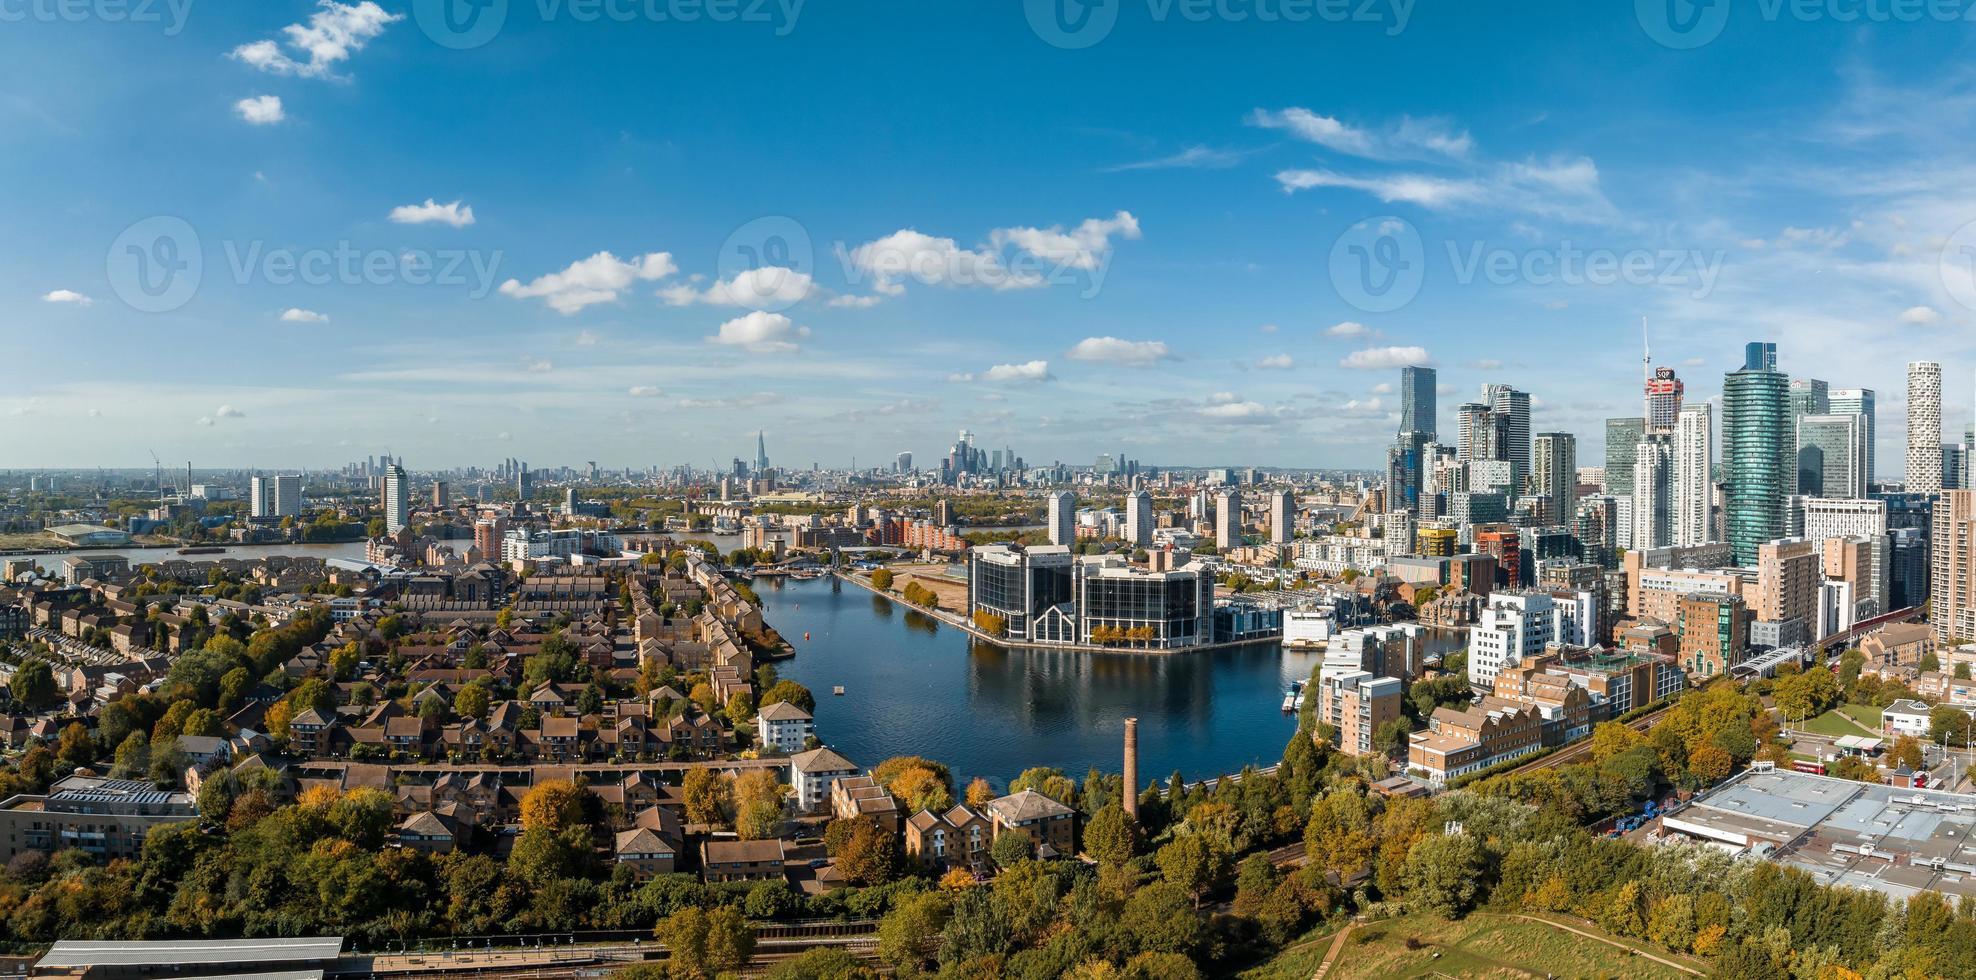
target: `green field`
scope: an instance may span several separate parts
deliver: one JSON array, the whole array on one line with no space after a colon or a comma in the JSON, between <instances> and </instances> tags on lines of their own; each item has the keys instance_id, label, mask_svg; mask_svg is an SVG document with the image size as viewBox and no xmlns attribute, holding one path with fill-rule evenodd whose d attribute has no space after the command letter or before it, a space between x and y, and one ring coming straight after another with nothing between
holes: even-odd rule
<instances>
[{"instance_id":1,"label":"green field","mask_svg":"<svg viewBox=\"0 0 1976 980\"><path fill-rule=\"evenodd\" d=\"M1671 980L1693 976L1627 952L1623 949L1549 925L1503 915L1477 913L1457 922L1429 916L1414 916L1360 925L1347 940L1324 980L1382 980L1386 978L1477 977L1610 977L1631 980ZM1313 938L1262 966L1243 973L1242 980L1310 980L1330 947L1329 938ZM1575 927L1590 933L1597 928L1573 921ZM1662 954L1665 959L1687 962L1689 958ZM1690 966L1703 970L1700 962L1688 962Z\"/></svg>"},{"instance_id":2,"label":"green field","mask_svg":"<svg viewBox=\"0 0 1976 980\"><path fill-rule=\"evenodd\" d=\"M1881 709L1873 705L1849 704L1841 709L1868 729L1863 730L1840 715L1840 708L1829 711L1806 722L1801 726L1805 730L1828 737L1861 736L1877 733L1881 720Z\"/></svg>"}]
</instances>

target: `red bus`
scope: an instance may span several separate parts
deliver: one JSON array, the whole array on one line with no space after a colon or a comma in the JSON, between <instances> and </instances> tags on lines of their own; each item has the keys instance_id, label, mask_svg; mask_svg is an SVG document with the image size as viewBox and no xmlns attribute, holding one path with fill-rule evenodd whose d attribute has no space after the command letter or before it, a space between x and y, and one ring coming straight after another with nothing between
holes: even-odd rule
<instances>
[{"instance_id":1,"label":"red bus","mask_svg":"<svg viewBox=\"0 0 1976 980\"><path fill-rule=\"evenodd\" d=\"M1814 774L1826 775L1826 766L1819 762L1806 760L1793 760L1792 767L1797 771Z\"/></svg>"}]
</instances>

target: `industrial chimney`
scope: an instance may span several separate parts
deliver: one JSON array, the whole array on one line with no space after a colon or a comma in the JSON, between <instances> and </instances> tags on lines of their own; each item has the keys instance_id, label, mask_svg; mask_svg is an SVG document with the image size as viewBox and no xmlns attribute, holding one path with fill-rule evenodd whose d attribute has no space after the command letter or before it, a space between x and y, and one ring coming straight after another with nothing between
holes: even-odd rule
<instances>
[{"instance_id":1,"label":"industrial chimney","mask_svg":"<svg viewBox=\"0 0 1976 980\"><path fill-rule=\"evenodd\" d=\"M1137 717L1129 717L1124 720L1123 809L1136 820L1137 816L1139 787L1137 778L1138 758Z\"/></svg>"}]
</instances>

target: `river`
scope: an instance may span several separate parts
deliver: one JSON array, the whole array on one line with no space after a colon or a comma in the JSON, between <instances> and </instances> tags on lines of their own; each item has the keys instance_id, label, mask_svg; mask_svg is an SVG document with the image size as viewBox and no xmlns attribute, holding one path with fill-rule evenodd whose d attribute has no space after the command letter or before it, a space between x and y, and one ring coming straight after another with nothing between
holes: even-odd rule
<instances>
[{"instance_id":1,"label":"river","mask_svg":"<svg viewBox=\"0 0 1976 980\"><path fill-rule=\"evenodd\" d=\"M798 655L777 665L782 675L810 687L817 698L818 737L856 763L869 767L891 756L914 753L948 764L958 785L979 774L1000 788L1028 766L1054 766L1079 779L1091 767L1120 771L1124 717L1138 717L1141 780L1165 779L1177 768L1188 781L1238 771L1246 764L1272 765L1295 730L1295 718L1279 710L1286 685L1308 677L1321 654L1284 651L1272 643L1198 653L1139 655L1007 650L978 640L860 589L831 579L801 580L755 579L767 620L794 644ZM841 698L830 693L838 684L847 690Z\"/></svg>"}]
</instances>

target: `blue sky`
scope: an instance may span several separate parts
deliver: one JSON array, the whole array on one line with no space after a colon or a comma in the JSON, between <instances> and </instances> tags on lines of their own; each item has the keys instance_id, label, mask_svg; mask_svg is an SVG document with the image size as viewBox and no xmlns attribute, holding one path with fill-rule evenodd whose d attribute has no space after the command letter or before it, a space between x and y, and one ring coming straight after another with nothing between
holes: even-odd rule
<instances>
[{"instance_id":1,"label":"blue sky","mask_svg":"<svg viewBox=\"0 0 1976 980\"><path fill-rule=\"evenodd\" d=\"M1976 295L1958 229L1976 217L1968 30L1918 9L1722 0L1727 25L1707 44L1680 50L1650 36L1659 2L1311 6L1119 0L1090 8L1109 27L1059 47L1038 3L810 3L599 7L567 0L507 0L499 33L463 49L427 2L157 1L132 22L109 0L64 17L49 0L0 0L0 337L8 354L0 466L144 465L149 450L211 466L322 466L389 449L415 465L708 462L747 452L760 426L779 465L936 457L963 426L1038 463L1120 451L1153 463L1372 466L1392 434L1397 364L1424 361L1441 369L1443 416L1490 380L1533 391L1537 428L1576 431L1589 460L1605 417L1636 412L1641 316L1694 397L1713 397L1748 339L1776 340L1785 371L1881 391L1881 460L1899 460L1905 361L1942 360L1951 432L1970 421Z\"/></svg>"}]
</instances>

